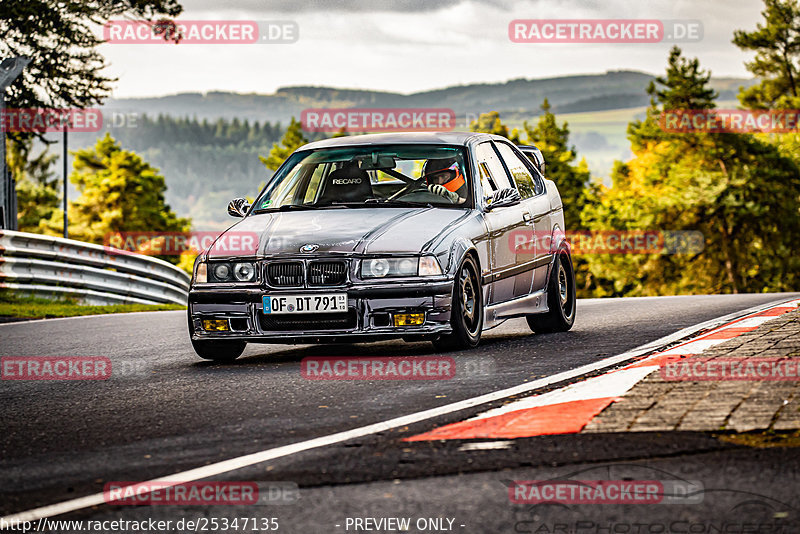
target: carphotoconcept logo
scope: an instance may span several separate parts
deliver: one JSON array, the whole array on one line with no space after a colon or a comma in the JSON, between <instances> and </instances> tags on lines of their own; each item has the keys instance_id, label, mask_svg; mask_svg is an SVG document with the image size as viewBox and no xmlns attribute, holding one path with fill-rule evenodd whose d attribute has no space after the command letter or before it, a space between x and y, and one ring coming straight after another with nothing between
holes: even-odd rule
<instances>
[{"instance_id":1,"label":"carphotoconcept logo","mask_svg":"<svg viewBox=\"0 0 800 534\"><path fill-rule=\"evenodd\" d=\"M66 381L79 380L106 380L111 376L112 366L109 358L98 356L9 356L0 358L0 365L2 369L2 380L62 380Z\"/></svg>"},{"instance_id":2,"label":"carphotoconcept logo","mask_svg":"<svg viewBox=\"0 0 800 534\"><path fill-rule=\"evenodd\" d=\"M296 42L299 38L299 27L296 21L213 20L144 21L113 20L106 23L103 28L103 39L110 44L288 44Z\"/></svg>"},{"instance_id":3,"label":"carphotoconcept logo","mask_svg":"<svg viewBox=\"0 0 800 534\"><path fill-rule=\"evenodd\" d=\"M337 132L343 129L350 132L428 131L446 131L453 130L456 126L456 114L452 109L442 108L338 108L334 109L320 108L312 108L301 111L301 122L303 130L309 132Z\"/></svg>"},{"instance_id":4,"label":"carphotoconcept logo","mask_svg":"<svg viewBox=\"0 0 800 534\"><path fill-rule=\"evenodd\" d=\"M788 133L800 131L800 110L747 110L725 109L679 109L677 110L666 110L661 113L658 122L661 129L669 133Z\"/></svg>"},{"instance_id":5,"label":"carphotoconcept logo","mask_svg":"<svg viewBox=\"0 0 800 534\"><path fill-rule=\"evenodd\" d=\"M454 378L456 371L455 360L451 357L306 357L301 362L301 375L307 380L448 380Z\"/></svg>"},{"instance_id":6,"label":"carphotoconcept logo","mask_svg":"<svg viewBox=\"0 0 800 534\"><path fill-rule=\"evenodd\" d=\"M621 19L517 19L510 22L508 28L509 39L516 43L648 43L671 42L695 42L703 39L703 23L698 20Z\"/></svg>"}]
</instances>

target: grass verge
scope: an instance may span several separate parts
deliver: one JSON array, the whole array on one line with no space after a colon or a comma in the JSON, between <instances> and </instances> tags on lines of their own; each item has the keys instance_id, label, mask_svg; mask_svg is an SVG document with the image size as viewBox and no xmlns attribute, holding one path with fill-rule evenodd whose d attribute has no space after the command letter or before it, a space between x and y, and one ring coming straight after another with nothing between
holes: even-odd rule
<instances>
[{"instance_id":1,"label":"grass verge","mask_svg":"<svg viewBox=\"0 0 800 534\"><path fill-rule=\"evenodd\" d=\"M0 292L0 318L25 319L34 319L64 317L148 311L179 310L186 309L186 306L175 304L161 304L155 305L133 304L105 305L81 305L76 302L67 300L52 300L37 298L29 298L13 295L6 292Z\"/></svg>"}]
</instances>

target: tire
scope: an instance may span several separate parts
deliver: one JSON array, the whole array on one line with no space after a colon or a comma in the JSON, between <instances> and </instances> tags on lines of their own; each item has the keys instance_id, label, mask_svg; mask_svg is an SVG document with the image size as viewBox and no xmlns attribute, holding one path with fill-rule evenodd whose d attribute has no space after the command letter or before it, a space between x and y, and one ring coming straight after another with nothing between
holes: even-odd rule
<instances>
[{"instance_id":1,"label":"tire","mask_svg":"<svg viewBox=\"0 0 800 534\"><path fill-rule=\"evenodd\" d=\"M576 312L575 277L571 259L568 253L560 250L556 257L548 283L547 295L548 313L536 314L526 316L529 327L536 333L564 332L570 330L574 323Z\"/></svg>"},{"instance_id":2,"label":"tire","mask_svg":"<svg viewBox=\"0 0 800 534\"><path fill-rule=\"evenodd\" d=\"M435 348L441 351L447 351L467 349L476 347L479 343L483 326L483 313L482 288L478 276L479 270L475 261L471 256L467 256L458 269L454 284L451 311L451 317L452 333L440 337L432 341Z\"/></svg>"},{"instance_id":3,"label":"tire","mask_svg":"<svg viewBox=\"0 0 800 534\"><path fill-rule=\"evenodd\" d=\"M195 351L200 358L221 362L229 362L234 360L242 354L246 347L246 342L240 341L218 340L192 340L192 345Z\"/></svg>"}]
</instances>

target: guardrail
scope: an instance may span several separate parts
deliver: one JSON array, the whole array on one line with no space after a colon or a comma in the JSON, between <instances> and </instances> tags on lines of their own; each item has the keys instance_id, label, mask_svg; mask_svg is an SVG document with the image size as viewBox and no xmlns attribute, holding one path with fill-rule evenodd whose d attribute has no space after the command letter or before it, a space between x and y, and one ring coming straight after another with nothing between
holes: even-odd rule
<instances>
[{"instance_id":1,"label":"guardrail","mask_svg":"<svg viewBox=\"0 0 800 534\"><path fill-rule=\"evenodd\" d=\"M85 304L114 304L131 303L152 304L167 303L186 304L190 279L189 275L172 264L156 258L124 251L112 253L109 247L56 237L0 229L0 287L22 294L44 297L65 297L74 298Z\"/></svg>"}]
</instances>

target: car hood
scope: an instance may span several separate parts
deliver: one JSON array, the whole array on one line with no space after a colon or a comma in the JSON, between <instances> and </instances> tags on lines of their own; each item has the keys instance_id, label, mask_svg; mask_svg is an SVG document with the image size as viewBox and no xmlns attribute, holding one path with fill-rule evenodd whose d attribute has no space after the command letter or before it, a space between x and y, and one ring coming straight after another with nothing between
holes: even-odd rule
<instances>
[{"instance_id":1,"label":"car hood","mask_svg":"<svg viewBox=\"0 0 800 534\"><path fill-rule=\"evenodd\" d=\"M300 254L304 245L316 246L315 253L415 253L428 250L437 243L440 236L452 231L454 227L468 218L471 210L459 209L415 207L411 208L347 208L263 213L249 216L223 233L207 254L212 259L237 256L250 256L263 257L278 254Z\"/></svg>"}]
</instances>

